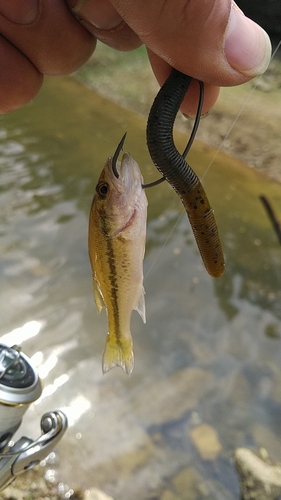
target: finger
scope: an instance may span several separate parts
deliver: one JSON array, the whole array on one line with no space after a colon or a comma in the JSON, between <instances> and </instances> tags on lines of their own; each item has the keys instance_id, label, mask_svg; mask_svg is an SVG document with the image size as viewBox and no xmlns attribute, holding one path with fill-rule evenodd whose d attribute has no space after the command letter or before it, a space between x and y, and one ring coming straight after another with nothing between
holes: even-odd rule
<instances>
[{"instance_id":1,"label":"finger","mask_svg":"<svg viewBox=\"0 0 281 500\"><path fill-rule=\"evenodd\" d=\"M189 116L195 116L197 111L198 104L200 91L198 82L192 80L187 93L180 108L183 113ZM163 85L170 73L172 69L165 61L155 54L148 49L148 54L151 65L154 73L161 87ZM212 107L215 103L219 95L220 88L216 86L205 84L204 87L204 100L202 110L202 114L207 113Z\"/></svg>"},{"instance_id":2,"label":"finger","mask_svg":"<svg viewBox=\"0 0 281 500\"><path fill-rule=\"evenodd\" d=\"M31 61L38 71L44 74L55 75L59 75L71 73L83 64L91 55L95 47L96 40L75 18L62 0L33 0L32 2L25 0L26 5L32 4L33 8L33 16L31 22L25 12L24 25L20 19L22 9L16 10L15 6L23 4L22 0L9 0L9 3L0 2L0 32L9 41ZM38 7L34 11L34 5Z\"/></svg>"},{"instance_id":3,"label":"finger","mask_svg":"<svg viewBox=\"0 0 281 500\"><path fill-rule=\"evenodd\" d=\"M173 67L207 83L216 86L240 84L265 71L269 63L271 54L271 45L267 34L256 24L245 16L231 0L155 0L148 2L144 0L111 0L112 4L127 23L132 28L147 47Z\"/></svg>"},{"instance_id":4,"label":"finger","mask_svg":"<svg viewBox=\"0 0 281 500\"><path fill-rule=\"evenodd\" d=\"M39 72L27 58L16 49L6 40L2 37L0 37L0 63L1 67L0 76L0 113L7 113L23 106L29 102L36 94L39 91L43 81L43 75Z\"/></svg>"},{"instance_id":5,"label":"finger","mask_svg":"<svg viewBox=\"0 0 281 500\"><path fill-rule=\"evenodd\" d=\"M84 27L98 39L104 43L116 49L125 51L134 49L140 46L142 42L134 32L124 21L112 5L109 0L67 0L69 6L74 14L78 15Z\"/></svg>"}]
</instances>

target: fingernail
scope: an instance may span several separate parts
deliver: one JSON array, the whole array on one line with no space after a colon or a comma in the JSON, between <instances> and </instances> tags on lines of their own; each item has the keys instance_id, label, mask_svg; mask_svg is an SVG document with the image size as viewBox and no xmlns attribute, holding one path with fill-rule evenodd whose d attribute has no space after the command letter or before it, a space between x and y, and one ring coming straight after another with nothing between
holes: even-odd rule
<instances>
[{"instance_id":1,"label":"fingernail","mask_svg":"<svg viewBox=\"0 0 281 500\"><path fill-rule=\"evenodd\" d=\"M190 119L194 120L196 116L196 114L190 114L182 113L182 115L185 119L190 120ZM200 119L203 119L210 115L210 110L200 115Z\"/></svg>"},{"instance_id":2,"label":"fingernail","mask_svg":"<svg viewBox=\"0 0 281 500\"><path fill-rule=\"evenodd\" d=\"M260 26L250 19L246 17L233 1L229 22L226 33L225 42L225 55L232 68L247 76L253 77L262 74L267 68L270 61L272 48L270 40L268 35Z\"/></svg>"},{"instance_id":3,"label":"fingernail","mask_svg":"<svg viewBox=\"0 0 281 500\"><path fill-rule=\"evenodd\" d=\"M79 12L81 9L83 5L87 0L67 0L67 2L70 8L75 12Z\"/></svg>"},{"instance_id":4,"label":"fingernail","mask_svg":"<svg viewBox=\"0 0 281 500\"><path fill-rule=\"evenodd\" d=\"M0 2L0 14L10 21L19 24L26 25L34 22L37 17L39 13L39 0L10 0Z\"/></svg>"},{"instance_id":5,"label":"fingernail","mask_svg":"<svg viewBox=\"0 0 281 500\"><path fill-rule=\"evenodd\" d=\"M84 25L88 30L91 25L102 30L110 30L118 28L123 21L121 17L117 12L112 6L110 2L104 2L104 0L96 0L94 2L87 0L67 0L69 6L73 13L81 19L85 21Z\"/></svg>"}]
</instances>

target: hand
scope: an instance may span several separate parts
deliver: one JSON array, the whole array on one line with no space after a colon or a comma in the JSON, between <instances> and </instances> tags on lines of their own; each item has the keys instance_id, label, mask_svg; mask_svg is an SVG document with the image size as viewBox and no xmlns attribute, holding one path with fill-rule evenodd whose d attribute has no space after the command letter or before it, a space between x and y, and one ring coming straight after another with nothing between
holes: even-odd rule
<instances>
[{"instance_id":1,"label":"hand","mask_svg":"<svg viewBox=\"0 0 281 500\"><path fill-rule=\"evenodd\" d=\"M144 42L148 48L149 57L154 72L160 84L164 82L172 66L205 82L205 101L203 112L211 108L218 96L219 86L240 84L265 71L270 60L271 48L269 38L261 28L244 16L230 0L136 0L67 0L69 9L63 0L8 0L0 0L0 81L0 112L7 112L22 106L31 100L40 89L44 75L58 75L71 73L85 62L93 52L97 38L111 46L120 50L132 50ZM195 84L188 93L181 110L187 114L194 114L197 90Z\"/></svg>"},{"instance_id":2,"label":"hand","mask_svg":"<svg viewBox=\"0 0 281 500\"><path fill-rule=\"evenodd\" d=\"M83 19L84 24L91 33L109 45L124 50L131 48L129 33L134 34L147 46L150 63L161 86L171 71L171 66L204 82L205 86L204 114L214 105L219 93L219 86L229 86L243 83L264 72L269 64L271 55L271 44L268 36L262 28L245 16L233 1L227 0L67 0L71 9ZM195 115L198 98L198 84L190 85L189 91L181 108L183 112L189 115Z\"/></svg>"},{"instance_id":3,"label":"hand","mask_svg":"<svg viewBox=\"0 0 281 500\"><path fill-rule=\"evenodd\" d=\"M40 89L43 81L43 75L60 75L70 73L85 63L95 49L96 39L74 17L63 0L0 0L0 112L5 113L21 107L30 101Z\"/></svg>"}]
</instances>

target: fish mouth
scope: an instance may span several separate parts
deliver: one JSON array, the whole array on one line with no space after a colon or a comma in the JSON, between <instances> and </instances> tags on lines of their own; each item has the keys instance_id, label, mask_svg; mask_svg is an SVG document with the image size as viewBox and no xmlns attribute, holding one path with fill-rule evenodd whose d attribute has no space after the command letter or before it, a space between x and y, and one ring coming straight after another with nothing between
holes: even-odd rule
<instances>
[{"instance_id":1,"label":"fish mouth","mask_svg":"<svg viewBox=\"0 0 281 500\"><path fill-rule=\"evenodd\" d=\"M135 194L142 189L142 177L138 165L129 153L125 152L123 156L119 166L120 182L124 188L130 193L132 189Z\"/></svg>"},{"instance_id":2,"label":"fish mouth","mask_svg":"<svg viewBox=\"0 0 281 500\"><path fill-rule=\"evenodd\" d=\"M129 191L134 188L142 187L142 177L137 163L133 159L129 153L125 152L120 162L118 159L118 157L123 147L127 133L125 133L122 138L117 147L113 157L109 158L108 166L112 177L112 180L117 190L121 192L124 188Z\"/></svg>"}]
</instances>

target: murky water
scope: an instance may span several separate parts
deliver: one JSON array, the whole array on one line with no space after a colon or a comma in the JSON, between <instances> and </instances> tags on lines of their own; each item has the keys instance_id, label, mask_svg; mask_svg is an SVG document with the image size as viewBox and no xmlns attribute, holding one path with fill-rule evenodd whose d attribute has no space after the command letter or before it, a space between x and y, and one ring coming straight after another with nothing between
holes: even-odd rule
<instances>
[{"instance_id":1,"label":"murky water","mask_svg":"<svg viewBox=\"0 0 281 500\"><path fill-rule=\"evenodd\" d=\"M215 210L226 257L226 275L218 280L210 279L203 267L187 220L176 194L165 184L148 192L149 203L145 274L147 322L144 326L137 314L133 314L132 329L135 351L135 368L130 379L118 368L102 376L101 361L107 330L106 314L98 316L95 309L87 250L88 214L97 178L106 158L113 153L123 133L128 130L126 147L140 164L146 183L158 177L158 173L151 164L145 145L145 123L143 119L103 99L71 79L49 81L34 103L22 110L0 119L0 191L1 341L10 345L18 343L37 366L44 383L43 395L28 411L20 431L34 437L38 436L40 417L46 411L61 407L69 417L70 427L57 449L58 462L54 467L60 480L72 487L78 485L84 490L97 486L118 500L167 499L239 499L238 483L231 457L237 446L264 446L272 457L280 460L281 440L281 249L258 197L262 193L269 197L281 215L280 186L225 155L218 155L203 182ZM201 176L215 154L212 150L201 144L196 144L189 161ZM178 134L177 142L182 149L187 138Z\"/></svg>"}]
</instances>

